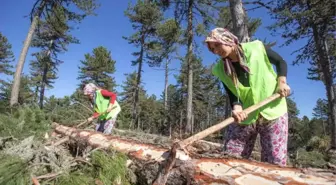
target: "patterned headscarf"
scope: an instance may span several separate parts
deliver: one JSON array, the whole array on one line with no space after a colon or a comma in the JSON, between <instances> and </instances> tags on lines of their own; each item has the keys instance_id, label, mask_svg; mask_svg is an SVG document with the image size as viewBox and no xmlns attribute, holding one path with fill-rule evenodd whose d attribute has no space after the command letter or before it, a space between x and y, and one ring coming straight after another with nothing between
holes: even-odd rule
<instances>
[{"instance_id":1,"label":"patterned headscarf","mask_svg":"<svg viewBox=\"0 0 336 185\"><path fill-rule=\"evenodd\" d=\"M224 45L231 46L238 46L236 50L239 61L240 66L247 72L250 72L248 66L247 67L245 56L242 48L237 37L230 32L226 29L222 28L214 28L208 35L205 41L206 42L209 49L210 50L209 46L209 42L220 43ZM231 77L233 81L236 86L238 85L238 81L236 72L232 64L231 60L227 57L222 59L224 63L224 69L225 73Z\"/></svg>"},{"instance_id":2,"label":"patterned headscarf","mask_svg":"<svg viewBox=\"0 0 336 185\"><path fill-rule=\"evenodd\" d=\"M85 85L84 89L84 93L85 95L89 95L89 94L93 95L98 88L95 84L91 83L89 83Z\"/></svg>"}]
</instances>

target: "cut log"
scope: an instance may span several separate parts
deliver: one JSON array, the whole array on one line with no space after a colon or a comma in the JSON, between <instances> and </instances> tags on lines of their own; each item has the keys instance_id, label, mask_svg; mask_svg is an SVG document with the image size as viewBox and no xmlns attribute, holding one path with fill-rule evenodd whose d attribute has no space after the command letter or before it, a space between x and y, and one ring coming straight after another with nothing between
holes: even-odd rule
<instances>
[{"instance_id":1,"label":"cut log","mask_svg":"<svg viewBox=\"0 0 336 185\"><path fill-rule=\"evenodd\" d=\"M186 155L183 151L178 150L176 154L176 162L168 177L167 184L237 184L241 185L266 184L316 184L335 185L336 175L331 171L327 173L324 170L323 173L315 172L309 172L309 169L302 169L286 167L281 167L274 165L242 159L229 158L224 156L214 155L218 157L203 156L197 156L197 153L190 156ZM91 131L77 129L64 126L54 123L53 125L55 132L74 139L80 139L93 147L110 148L126 154L133 161L128 167L137 175L137 184L152 184L158 174L159 167L168 155L169 147L164 147L160 145L142 143L138 141L117 136L107 135Z\"/></svg>"}]
</instances>

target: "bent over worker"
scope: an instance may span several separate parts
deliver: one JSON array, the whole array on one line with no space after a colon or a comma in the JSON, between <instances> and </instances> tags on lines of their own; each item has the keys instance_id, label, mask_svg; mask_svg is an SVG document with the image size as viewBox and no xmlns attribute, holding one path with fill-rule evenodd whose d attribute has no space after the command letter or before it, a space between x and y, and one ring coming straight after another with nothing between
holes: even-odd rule
<instances>
[{"instance_id":1,"label":"bent over worker","mask_svg":"<svg viewBox=\"0 0 336 185\"><path fill-rule=\"evenodd\" d=\"M90 99L92 103L94 109L94 113L93 116L89 117L87 121L92 123L93 119L98 118L98 122L96 126L96 131L101 132L105 134L111 134L113 128L115 124L117 117L117 116L121 110L120 106L116 100L116 94L107 90L98 87L94 84L90 83L86 84L83 91L84 91L84 95L88 96Z\"/></svg>"},{"instance_id":2,"label":"bent over worker","mask_svg":"<svg viewBox=\"0 0 336 185\"><path fill-rule=\"evenodd\" d=\"M228 126L228 131L225 140L224 151L230 155L240 156L245 158L249 158L254 147L254 145L258 132L260 135L260 140L262 149L261 154L261 161L286 166L287 154L288 122L286 96L290 95L290 88L286 82L287 70L287 64L277 53L270 49L265 47L261 41L257 40L245 43L239 43L237 37L224 28L215 28L210 32L205 41L210 51L215 54L220 56L221 60L212 68L212 73L221 80L229 97L232 108L232 114L237 124L232 124ZM260 102L277 92L280 93L281 97L265 106L248 115L242 110ZM276 66L277 75L274 70L272 64Z\"/></svg>"}]
</instances>

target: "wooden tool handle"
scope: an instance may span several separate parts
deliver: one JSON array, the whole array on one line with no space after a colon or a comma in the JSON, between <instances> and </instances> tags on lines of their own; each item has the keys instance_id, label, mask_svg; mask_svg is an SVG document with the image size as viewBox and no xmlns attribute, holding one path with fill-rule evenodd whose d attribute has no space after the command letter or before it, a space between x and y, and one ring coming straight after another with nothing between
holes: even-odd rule
<instances>
[{"instance_id":1,"label":"wooden tool handle","mask_svg":"<svg viewBox=\"0 0 336 185\"><path fill-rule=\"evenodd\" d=\"M87 120L83 122L76 126L76 128L77 128L87 123L88 121ZM104 112L99 114L98 116L108 113L109 112L105 111ZM113 107L112 111L114 109Z\"/></svg>"},{"instance_id":2,"label":"wooden tool handle","mask_svg":"<svg viewBox=\"0 0 336 185\"><path fill-rule=\"evenodd\" d=\"M229 117L223 121L204 130L180 142L180 146L183 147L189 145L198 140L200 140L215 132L220 130L227 126L235 121L233 117ZM280 97L280 94L277 93L267 98L261 102L252 106L251 106L244 110L247 114L249 114L254 111L271 102Z\"/></svg>"},{"instance_id":3,"label":"wooden tool handle","mask_svg":"<svg viewBox=\"0 0 336 185\"><path fill-rule=\"evenodd\" d=\"M78 128L83 125L87 123L88 121L86 119L85 121L77 125L76 128Z\"/></svg>"}]
</instances>

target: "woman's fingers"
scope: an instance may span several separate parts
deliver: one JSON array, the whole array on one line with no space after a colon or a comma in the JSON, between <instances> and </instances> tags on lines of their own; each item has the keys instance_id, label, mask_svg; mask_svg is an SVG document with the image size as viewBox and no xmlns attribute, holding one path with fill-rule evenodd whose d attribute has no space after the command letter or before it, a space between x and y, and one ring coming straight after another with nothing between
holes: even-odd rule
<instances>
[{"instance_id":1,"label":"woman's fingers","mask_svg":"<svg viewBox=\"0 0 336 185\"><path fill-rule=\"evenodd\" d=\"M232 115L237 123L241 123L243 121L247 119L248 115L245 111L235 111L235 109L232 113L234 114Z\"/></svg>"}]
</instances>

